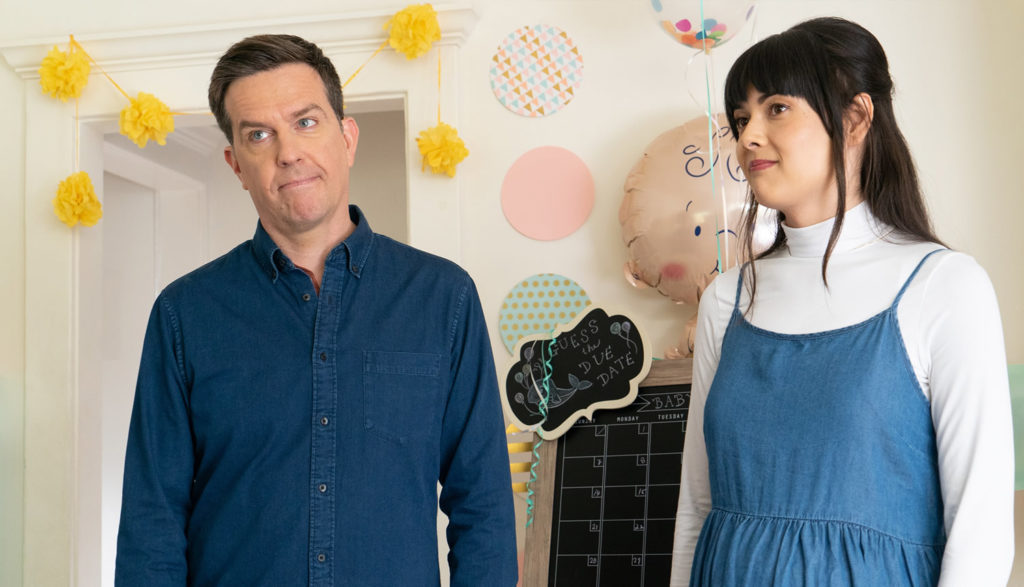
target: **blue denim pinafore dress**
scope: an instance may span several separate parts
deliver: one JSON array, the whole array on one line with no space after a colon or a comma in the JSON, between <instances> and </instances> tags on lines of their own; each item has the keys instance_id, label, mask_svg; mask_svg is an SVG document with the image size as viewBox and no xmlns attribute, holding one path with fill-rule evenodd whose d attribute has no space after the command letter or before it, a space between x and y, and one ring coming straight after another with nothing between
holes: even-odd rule
<instances>
[{"instance_id":1,"label":"blue denim pinafore dress","mask_svg":"<svg viewBox=\"0 0 1024 587\"><path fill-rule=\"evenodd\" d=\"M904 291L933 252L923 258L902 287L889 308L858 324L825 332L792 335L768 331L751 325L739 311L742 272L737 286L736 303L722 343L721 360L707 398L704 427L708 457L712 509L703 526L696 549L691 576L691 586L934 586L938 581L945 540L935 435L928 402L922 393L902 341L896 311Z\"/></svg>"}]
</instances>

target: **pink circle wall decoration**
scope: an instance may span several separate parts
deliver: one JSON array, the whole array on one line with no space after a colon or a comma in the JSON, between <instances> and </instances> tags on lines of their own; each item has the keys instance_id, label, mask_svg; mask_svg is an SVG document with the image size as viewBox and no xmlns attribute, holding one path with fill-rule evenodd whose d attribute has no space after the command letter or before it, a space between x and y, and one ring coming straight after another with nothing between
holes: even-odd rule
<instances>
[{"instance_id":1,"label":"pink circle wall decoration","mask_svg":"<svg viewBox=\"0 0 1024 587\"><path fill-rule=\"evenodd\" d=\"M592 210L595 194L594 180L587 165L574 153L561 147L547 146L530 150L516 160L505 175L501 190L501 198L503 213L512 226L523 235L538 240L557 240L574 232L584 223Z\"/></svg>"}]
</instances>

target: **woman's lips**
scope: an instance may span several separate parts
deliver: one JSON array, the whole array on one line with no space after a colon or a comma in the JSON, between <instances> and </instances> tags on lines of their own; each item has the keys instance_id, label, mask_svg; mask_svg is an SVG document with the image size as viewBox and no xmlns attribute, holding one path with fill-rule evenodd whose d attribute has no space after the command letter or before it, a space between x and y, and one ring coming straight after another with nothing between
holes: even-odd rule
<instances>
[{"instance_id":1,"label":"woman's lips","mask_svg":"<svg viewBox=\"0 0 1024 587\"><path fill-rule=\"evenodd\" d=\"M755 159L750 163L749 168L750 172L754 172L766 169L776 164L776 162L771 160L759 159Z\"/></svg>"}]
</instances>

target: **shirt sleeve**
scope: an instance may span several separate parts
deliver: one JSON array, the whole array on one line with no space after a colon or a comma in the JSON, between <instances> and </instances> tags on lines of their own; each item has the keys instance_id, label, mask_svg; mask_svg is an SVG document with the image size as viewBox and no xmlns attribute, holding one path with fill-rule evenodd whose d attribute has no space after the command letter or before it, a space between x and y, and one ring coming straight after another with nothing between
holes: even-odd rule
<instances>
[{"instance_id":1,"label":"shirt sleeve","mask_svg":"<svg viewBox=\"0 0 1024 587\"><path fill-rule=\"evenodd\" d=\"M440 506L449 519L447 534L452 587L513 587L517 582L517 560L514 509L510 470L498 387L488 334L476 290L469 281L460 294L458 315L452 333L451 386L442 424L441 485Z\"/></svg>"},{"instance_id":2,"label":"shirt sleeve","mask_svg":"<svg viewBox=\"0 0 1024 587\"><path fill-rule=\"evenodd\" d=\"M188 395L182 355L181 335L175 315L167 301L162 297L155 302L147 328L129 430L125 463L121 515L117 543L115 582L119 587L186 585L188 573L186 554L186 529L191 509L191 493L194 459L188 408Z\"/></svg>"},{"instance_id":3,"label":"shirt sleeve","mask_svg":"<svg viewBox=\"0 0 1024 587\"><path fill-rule=\"evenodd\" d=\"M984 270L969 255L945 254L931 275L924 296L920 334L930 365L928 369L932 416L936 435L947 538L939 585L945 587L964 585L1004 586L1009 578L1014 554L1013 503L1014 475L1013 438L1007 367L1001 323L994 289Z\"/></svg>"},{"instance_id":4,"label":"shirt sleeve","mask_svg":"<svg viewBox=\"0 0 1024 587\"><path fill-rule=\"evenodd\" d=\"M718 294L723 280L720 276L706 289L699 302L697 331L695 337L693 373L682 460L682 469L672 556L671 587L684 587L689 584L693 556L704 521L711 509L711 503L707 455L703 430L704 426L703 412L709 388L718 366L722 339L726 323L723 322L723 304ZM731 304L725 303L724 315L727 322Z\"/></svg>"}]
</instances>

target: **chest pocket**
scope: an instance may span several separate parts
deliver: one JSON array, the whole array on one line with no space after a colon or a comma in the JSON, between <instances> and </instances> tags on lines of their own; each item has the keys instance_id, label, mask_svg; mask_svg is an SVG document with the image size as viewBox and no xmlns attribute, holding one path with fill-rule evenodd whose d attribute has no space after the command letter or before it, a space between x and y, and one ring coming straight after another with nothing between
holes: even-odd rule
<instances>
[{"instance_id":1,"label":"chest pocket","mask_svg":"<svg viewBox=\"0 0 1024 587\"><path fill-rule=\"evenodd\" d=\"M441 378L440 374L441 354L379 351L364 351L363 388L364 398L364 424L367 430L394 442L404 445L411 440L429 437L439 419Z\"/></svg>"}]
</instances>

